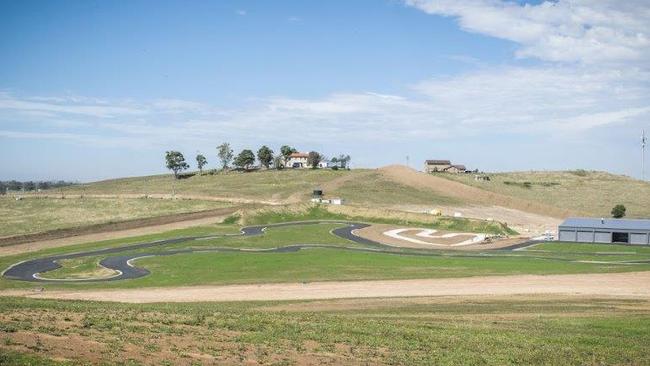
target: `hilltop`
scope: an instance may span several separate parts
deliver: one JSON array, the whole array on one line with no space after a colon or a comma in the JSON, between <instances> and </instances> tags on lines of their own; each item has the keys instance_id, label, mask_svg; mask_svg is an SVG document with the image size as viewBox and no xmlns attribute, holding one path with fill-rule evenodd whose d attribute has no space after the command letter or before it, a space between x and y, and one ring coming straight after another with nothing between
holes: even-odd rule
<instances>
[{"instance_id":1,"label":"hilltop","mask_svg":"<svg viewBox=\"0 0 650 366\"><path fill-rule=\"evenodd\" d=\"M253 204L265 206L299 206L308 202L314 189L322 189L327 197L341 197L345 199L346 207L333 209L363 210L364 215L384 216L389 210L394 214L401 212L423 213L435 209L446 215L460 214L464 216L505 222L522 233L537 233L553 229L565 217L578 215L587 216L607 216L614 205L620 203L626 205L630 217L650 217L650 184L626 177L600 172L573 171L565 172L521 172L489 174L491 181L474 181L474 174L426 174L401 165L392 165L377 169L329 170L275 170L248 172L235 172L198 175L176 180L170 175L159 175L107 180L49 190L33 195L55 199L65 196L66 200L43 201L36 204L5 199L0 201L0 211L12 218L6 222L4 236L93 224L200 211L229 206L235 209L243 204ZM29 231L24 224L40 217L42 225L30 225ZM161 204L172 197L181 200L176 204Z\"/></svg>"}]
</instances>

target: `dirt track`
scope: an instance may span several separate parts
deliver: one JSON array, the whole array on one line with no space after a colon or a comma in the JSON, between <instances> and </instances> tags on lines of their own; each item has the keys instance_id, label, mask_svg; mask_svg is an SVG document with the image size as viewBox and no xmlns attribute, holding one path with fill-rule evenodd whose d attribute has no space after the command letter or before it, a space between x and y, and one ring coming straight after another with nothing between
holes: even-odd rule
<instances>
[{"instance_id":1,"label":"dirt track","mask_svg":"<svg viewBox=\"0 0 650 366\"><path fill-rule=\"evenodd\" d=\"M498 206L551 217L562 218L572 215L569 211L535 202L528 201L491 192L436 176L420 172L402 165L392 165L386 167L380 168L379 172L387 178L396 182L421 189L430 190L446 196L458 198L467 203L485 206Z\"/></svg>"},{"instance_id":2,"label":"dirt track","mask_svg":"<svg viewBox=\"0 0 650 366\"><path fill-rule=\"evenodd\" d=\"M61 238L41 240L37 240L32 242L5 246L0 246L0 257L32 252L43 249L54 248L71 245L106 240L117 239L150 234L159 233L171 230L181 229L195 226L213 224L221 221L236 209L229 208L220 213L214 213L212 216L177 221L175 222L158 224L152 223L148 226L131 228L121 230L109 231L105 231L89 234L84 234Z\"/></svg>"},{"instance_id":3,"label":"dirt track","mask_svg":"<svg viewBox=\"0 0 650 366\"><path fill-rule=\"evenodd\" d=\"M132 303L223 301L288 300L389 297L442 296L465 296L545 294L612 296L635 298L650 298L650 272L633 272L629 273L558 275L525 275L435 279L364 281L297 283L247 285L182 287L116 290L60 291L37 292L26 290L8 290L0 292L0 296L24 296L34 298L43 298L125 302Z\"/></svg>"}]
</instances>

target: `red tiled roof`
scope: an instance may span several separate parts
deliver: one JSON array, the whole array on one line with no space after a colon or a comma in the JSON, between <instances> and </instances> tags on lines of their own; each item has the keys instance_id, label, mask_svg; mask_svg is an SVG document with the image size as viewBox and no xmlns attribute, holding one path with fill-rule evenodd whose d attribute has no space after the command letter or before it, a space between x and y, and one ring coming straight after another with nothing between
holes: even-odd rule
<instances>
[{"instance_id":1,"label":"red tiled roof","mask_svg":"<svg viewBox=\"0 0 650 366\"><path fill-rule=\"evenodd\" d=\"M308 158L309 155L307 153L303 153L295 152L297 153L293 153L289 156L292 158Z\"/></svg>"}]
</instances>

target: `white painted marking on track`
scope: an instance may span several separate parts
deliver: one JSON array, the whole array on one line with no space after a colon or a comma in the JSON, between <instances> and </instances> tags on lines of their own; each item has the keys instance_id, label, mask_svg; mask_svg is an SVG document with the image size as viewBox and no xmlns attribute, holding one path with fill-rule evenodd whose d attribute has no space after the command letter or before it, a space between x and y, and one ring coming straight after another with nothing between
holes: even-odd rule
<instances>
[{"instance_id":1,"label":"white painted marking on track","mask_svg":"<svg viewBox=\"0 0 650 366\"><path fill-rule=\"evenodd\" d=\"M418 230L416 229L392 229L394 230L390 230L383 233L385 235L396 239L403 240L418 244L426 245L439 246L443 246L442 244L438 244L426 242L418 239L401 236L400 233L407 231L414 230Z\"/></svg>"},{"instance_id":2,"label":"white painted marking on track","mask_svg":"<svg viewBox=\"0 0 650 366\"><path fill-rule=\"evenodd\" d=\"M395 229L384 232L383 234L396 239L403 240L418 244L436 246L449 246L454 247L475 244L484 241L486 237L486 234L463 233L450 233L439 235L432 235L439 231L432 229L406 228ZM419 232L414 235L421 237L432 239L440 238L441 239L451 238L459 236L472 236L472 238L459 243L451 244L431 243L416 239L403 236L400 234L406 231L414 231L419 229Z\"/></svg>"}]
</instances>

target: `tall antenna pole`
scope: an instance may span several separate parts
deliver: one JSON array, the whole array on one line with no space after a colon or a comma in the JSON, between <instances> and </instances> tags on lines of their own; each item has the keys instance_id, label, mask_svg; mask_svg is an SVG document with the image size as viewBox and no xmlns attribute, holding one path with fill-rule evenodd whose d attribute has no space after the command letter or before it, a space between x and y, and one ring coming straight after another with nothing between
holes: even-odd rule
<instances>
[{"instance_id":1,"label":"tall antenna pole","mask_svg":"<svg viewBox=\"0 0 650 366\"><path fill-rule=\"evenodd\" d=\"M643 128L642 133L641 139L642 155L642 160L641 158L642 166L642 180L645 180L645 148L647 140L646 136L645 135L645 131Z\"/></svg>"},{"instance_id":2,"label":"tall antenna pole","mask_svg":"<svg viewBox=\"0 0 650 366\"><path fill-rule=\"evenodd\" d=\"M406 159L406 163L407 167L410 167L409 161L409 157L407 154Z\"/></svg>"}]
</instances>

